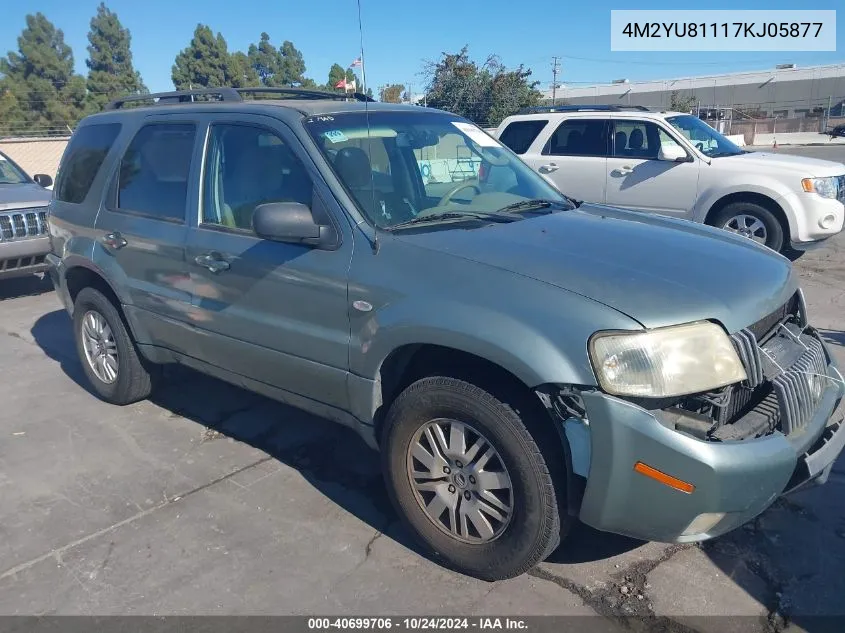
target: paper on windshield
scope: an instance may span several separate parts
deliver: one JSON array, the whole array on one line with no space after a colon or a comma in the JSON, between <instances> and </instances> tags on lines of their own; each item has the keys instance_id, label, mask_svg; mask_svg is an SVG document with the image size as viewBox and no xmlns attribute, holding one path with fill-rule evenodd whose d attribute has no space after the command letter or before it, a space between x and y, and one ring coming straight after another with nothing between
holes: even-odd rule
<instances>
[{"instance_id":1,"label":"paper on windshield","mask_svg":"<svg viewBox=\"0 0 845 633\"><path fill-rule=\"evenodd\" d=\"M482 147L501 147L501 145L493 138L475 126L469 123L452 121L452 125L471 139L475 143Z\"/></svg>"}]
</instances>

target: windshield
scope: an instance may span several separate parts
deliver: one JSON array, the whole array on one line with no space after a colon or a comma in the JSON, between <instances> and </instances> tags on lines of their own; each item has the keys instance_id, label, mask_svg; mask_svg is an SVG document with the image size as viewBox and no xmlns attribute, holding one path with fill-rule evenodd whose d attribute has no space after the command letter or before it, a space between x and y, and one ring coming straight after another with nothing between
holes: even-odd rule
<instances>
[{"instance_id":1,"label":"windshield","mask_svg":"<svg viewBox=\"0 0 845 633\"><path fill-rule=\"evenodd\" d=\"M412 221L474 217L479 222L487 214L513 210L512 204L520 203L543 200L569 208L568 199L516 157L513 153L479 128L463 119L419 108L419 111L370 111L368 128L365 112L310 116L305 123L308 131L359 208L372 224L387 229Z\"/></svg>"},{"instance_id":2,"label":"windshield","mask_svg":"<svg viewBox=\"0 0 845 633\"><path fill-rule=\"evenodd\" d=\"M29 179L23 171L7 158L4 154L0 153L0 184L19 184L28 183Z\"/></svg>"},{"instance_id":3,"label":"windshield","mask_svg":"<svg viewBox=\"0 0 845 633\"><path fill-rule=\"evenodd\" d=\"M699 118L692 115L680 115L666 118L675 129L679 131L702 153L712 158L742 154L743 150Z\"/></svg>"}]
</instances>

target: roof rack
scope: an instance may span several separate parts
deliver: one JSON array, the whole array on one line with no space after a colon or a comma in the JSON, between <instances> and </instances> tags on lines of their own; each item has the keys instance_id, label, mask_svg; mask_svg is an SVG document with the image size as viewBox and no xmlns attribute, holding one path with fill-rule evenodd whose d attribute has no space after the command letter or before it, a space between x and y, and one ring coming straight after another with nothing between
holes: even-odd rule
<instances>
[{"instance_id":1,"label":"roof rack","mask_svg":"<svg viewBox=\"0 0 845 633\"><path fill-rule=\"evenodd\" d=\"M562 112L589 111L649 111L649 108L641 105L631 105L598 104L594 105L552 105L527 107L520 110L517 114L532 114Z\"/></svg>"},{"instance_id":2,"label":"roof rack","mask_svg":"<svg viewBox=\"0 0 845 633\"><path fill-rule=\"evenodd\" d=\"M106 104L104 110L114 110L122 108L127 103L143 101L154 101L154 105L170 105L195 102L195 96L217 96L219 101L228 102L240 102L244 101L242 94L269 94L286 95L301 99L320 100L344 100L353 99L357 101L364 101L373 102L373 99L361 93L341 93L298 88L266 87L240 88L218 87L145 94L129 95L115 99Z\"/></svg>"}]
</instances>

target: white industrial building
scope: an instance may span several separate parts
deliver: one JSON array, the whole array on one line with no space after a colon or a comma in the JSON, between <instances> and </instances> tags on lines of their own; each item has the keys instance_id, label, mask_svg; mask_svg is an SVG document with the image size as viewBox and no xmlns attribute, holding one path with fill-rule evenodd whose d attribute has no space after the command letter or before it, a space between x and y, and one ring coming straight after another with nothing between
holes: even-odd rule
<instances>
[{"instance_id":1,"label":"white industrial building","mask_svg":"<svg viewBox=\"0 0 845 633\"><path fill-rule=\"evenodd\" d=\"M792 118L810 115L824 115L830 107L829 116L845 116L845 63L800 68L792 64L782 64L773 69L651 81L632 81L622 78L610 83L590 86L572 86L563 84L556 91L557 103L639 105L668 108L672 92L678 92L680 97L693 97L694 108L707 109L740 109L760 117ZM544 91L545 102L551 103L552 89Z\"/></svg>"}]
</instances>

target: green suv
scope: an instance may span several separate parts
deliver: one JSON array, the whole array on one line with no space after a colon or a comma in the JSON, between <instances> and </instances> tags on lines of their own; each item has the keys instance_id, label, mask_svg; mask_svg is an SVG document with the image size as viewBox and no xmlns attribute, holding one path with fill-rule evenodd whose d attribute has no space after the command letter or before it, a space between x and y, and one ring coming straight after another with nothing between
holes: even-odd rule
<instances>
[{"instance_id":1,"label":"green suv","mask_svg":"<svg viewBox=\"0 0 845 633\"><path fill-rule=\"evenodd\" d=\"M550 554L577 518L600 530L667 542L697 541L723 534L759 514L782 494L826 480L845 440L839 408L845 384L817 331L808 323L805 305L789 260L750 240L702 225L570 200L484 131L460 117L436 110L293 89L220 89L147 95L119 100L80 123L63 157L49 214L51 278L73 321L79 356L92 388L106 401L122 406L147 397L166 363L179 363L354 428L381 455L387 489L407 528L447 565L489 581L519 575Z\"/></svg>"}]
</instances>

